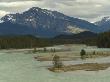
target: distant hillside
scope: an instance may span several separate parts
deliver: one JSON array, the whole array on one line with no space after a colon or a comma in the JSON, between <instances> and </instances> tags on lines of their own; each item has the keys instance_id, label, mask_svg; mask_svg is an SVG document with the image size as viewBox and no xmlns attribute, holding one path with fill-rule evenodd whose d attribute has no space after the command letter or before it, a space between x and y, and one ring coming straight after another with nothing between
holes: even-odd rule
<instances>
[{"instance_id":1,"label":"distant hillside","mask_svg":"<svg viewBox=\"0 0 110 82\"><path fill-rule=\"evenodd\" d=\"M110 30L109 32L105 32L103 33L97 34L87 31L86 32L78 33L80 34L66 35L61 35L54 38L40 38L30 35L19 35L21 36L15 35L4 35L0 36L0 49L4 49L17 48L15 49L28 48L43 47L55 45L68 44L84 44L97 46L103 48L110 48Z\"/></svg>"},{"instance_id":2,"label":"distant hillside","mask_svg":"<svg viewBox=\"0 0 110 82\"><path fill-rule=\"evenodd\" d=\"M64 37L60 36L59 38L59 36L55 38L40 38L30 35L12 35L14 36L10 35L4 35L0 36L0 49L5 49L16 48L14 49L28 48L43 47L55 45L59 45L64 44L62 45L67 44L83 44L81 43L88 44L86 43L91 44L90 41L91 43L94 37L95 36L92 36L97 34L93 34L91 33L92 35L87 35L89 36L85 37L85 34L89 33L90 34L89 32L86 32L82 34L84 34L84 37L81 33L81 36L76 34L77 35L69 36L69 35L65 37L63 36ZM87 40L89 39L89 41L85 41Z\"/></svg>"},{"instance_id":3,"label":"distant hillside","mask_svg":"<svg viewBox=\"0 0 110 82\"><path fill-rule=\"evenodd\" d=\"M57 38L64 39L82 39L95 37L97 36L97 34L89 31L84 31L86 32L82 32L78 34L68 35L60 35L54 38L59 39Z\"/></svg>"},{"instance_id":4,"label":"distant hillside","mask_svg":"<svg viewBox=\"0 0 110 82\"><path fill-rule=\"evenodd\" d=\"M54 38L54 41L56 41L56 43L65 43L70 44L68 43L73 44L83 44L92 45L96 45L96 42L98 41L96 41L98 34L88 31L83 32L78 34L68 35L60 35Z\"/></svg>"}]
</instances>

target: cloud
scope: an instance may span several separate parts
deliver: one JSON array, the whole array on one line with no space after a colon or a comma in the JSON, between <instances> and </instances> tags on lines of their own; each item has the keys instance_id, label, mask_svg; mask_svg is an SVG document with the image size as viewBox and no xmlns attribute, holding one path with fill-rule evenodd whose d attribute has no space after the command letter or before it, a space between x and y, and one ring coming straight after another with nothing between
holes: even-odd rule
<instances>
[{"instance_id":1,"label":"cloud","mask_svg":"<svg viewBox=\"0 0 110 82\"><path fill-rule=\"evenodd\" d=\"M5 0L0 0L0 13L1 11L3 13L4 11L4 15L6 13L7 15L7 11L9 14L9 12L11 13L22 12L32 7L39 7L48 9L52 10L56 10L70 16L78 17L89 21L95 21L101 17L103 16L107 16L110 15L110 9L109 11L110 5L110 0L99 0L101 1L97 0L7 0L3 1Z\"/></svg>"},{"instance_id":2,"label":"cloud","mask_svg":"<svg viewBox=\"0 0 110 82\"><path fill-rule=\"evenodd\" d=\"M11 2L22 1L43 1L41 0L0 0L0 2Z\"/></svg>"},{"instance_id":3,"label":"cloud","mask_svg":"<svg viewBox=\"0 0 110 82\"><path fill-rule=\"evenodd\" d=\"M21 11L30 7L35 6L36 6L36 1L17 1L15 2L1 2L0 5L0 10L3 10L12 12Z\"/></svg>"},{"instance_id":4,"label":"cloud","mask_svg":"<svg viewBox=\"0 0 110 82\"><path fill-rule=\"evenodd\" d=\"M0 18L5 15L10 13L5 11L0 10Z\"/></svg>"}]
</instances>

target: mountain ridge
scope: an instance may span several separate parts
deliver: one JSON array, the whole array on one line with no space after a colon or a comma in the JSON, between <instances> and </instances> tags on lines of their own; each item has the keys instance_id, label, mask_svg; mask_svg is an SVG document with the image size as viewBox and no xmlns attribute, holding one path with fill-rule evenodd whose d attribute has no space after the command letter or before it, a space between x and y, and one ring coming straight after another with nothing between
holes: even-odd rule
<instances>
[{"instance_id":1,"label":"mountain ridge","mask_svg":"<svg viewBox=\"0 0 110 82\"><path fill-rule=\"evenodd\" d=\"M93 32L98 33L103 31L100 27L89 22L78 18L70 17L59 12L55 11L48 10L46 9L42 9L38 7L33 7L28 10L22 13L10 14L8 14L1 18L1 21L8 22L9 22L13 24L17 24L22 26L22 25L31 29L35 32L34 34L38 36L45 37L52 37L62 34L75 34L86 31L90 31Z\"/></svg>"},{"instance_id":2,"label":"mountain ridge","mask_svg":"<svg viewBox=\"0 0 110 82\"><path fill-rule=\"evenodd\" d=\"M104 17L100 20L95 22L94 24L100 27L105 31L106 31L110 30L110 16L106 16L108 17Z\"/></svg>"}]
</instances>

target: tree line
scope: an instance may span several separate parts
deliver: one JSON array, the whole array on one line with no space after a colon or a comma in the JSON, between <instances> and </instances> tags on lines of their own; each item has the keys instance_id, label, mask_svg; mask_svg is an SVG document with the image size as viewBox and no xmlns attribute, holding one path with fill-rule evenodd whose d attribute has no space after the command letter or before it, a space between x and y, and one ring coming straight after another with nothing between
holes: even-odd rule
<instances>
[{"instance_id":1,"label":"tree line","mask_svg":"<svg viewBox=\"0 0 110 82\"><path fill-rule=\"evenodd\" d=\"M0 49L8 49L13 48L17 49L28 48L41 47L47 46L51 46L51 45L48 39L44 39L38 38L35 37L30 35L25 35L27 36L1 36L0 39Z\"/></svg>"},{"instance_id":2,"label":"tree line","mask_svg":"<svg viewBox=\"0 0 110 82\"><path fill-rule=\"evenodd\" d=\"M100 33L95 37L91 38L87 38L87 39L81 41L82 44L86 44L92 46L90 45L95 46L96 46L100 48L110 48L110 31L102 33Z\"/></svg>"},{"instance_id":3,"label":"tree line","mask_svg":"<svg viewBox=\"0 0 110 82\"><path fill-rule=\"evenodd\" d=\"M0 36L0 49L8 49L13 48L17 49L30 48L43 47L55 45L68 44L84 44L97 46L101 48L110 48L110 30L109 32L105 32L100 34L98 34L98 36L90 38L82 39L84 40L78 39L80 40L70 39L65 39L57 38L59 39L51 38L38 38L34 36L30 35L14 36Z\"/></svg>"},{"instance_id":4,"label":"tree line","mask_svg":"<svg viewBox=\"0 0 110 82\"><path fill-rule=\"evenodd\" d=\"M110 30L109 32L105 32L100 34L99 35L97 39L97 46L101 48L110 48Z\"/></svg>"},{"instance_id":5,"label":"tree line","mask_svg":"<svg viewBox=\"0 0 110 82\"><path fill-rule=\"evenodd\" d=\"M20 36L0 36L0 49L11 49L9 48L17 49L32 48L36 48L49 46L56 45L67 44L71 44L75 42L71 39L72 40L68 39L61 39L47 38L40 38L30 35L22 35Z\"/></svg>"}]
</instances>

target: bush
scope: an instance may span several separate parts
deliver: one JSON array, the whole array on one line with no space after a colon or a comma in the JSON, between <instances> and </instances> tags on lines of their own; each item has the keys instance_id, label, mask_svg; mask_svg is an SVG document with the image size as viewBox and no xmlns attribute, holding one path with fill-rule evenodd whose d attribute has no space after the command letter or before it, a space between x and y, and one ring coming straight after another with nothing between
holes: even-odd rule
<instances>
[{"instance_id":1,"label":"bush","mask_svg":"<svg viewBox=\"0 0 110 82\"><path fill-rule=\"evenodd\" d=\"M81 59L85 59L86 52L83 48L80 53Z\"/></svg>"},{"instance_id":2,"label":"bush","mask_svg":"<svg viewBox=\"0 0 110 82\"><path fill-rule=\"evenodd\" d=\"M54 68L61 68L63 65L61 61L60 62L60 57L56 55L53 57L53 60Z\"/></svg>"}]
</instances>

